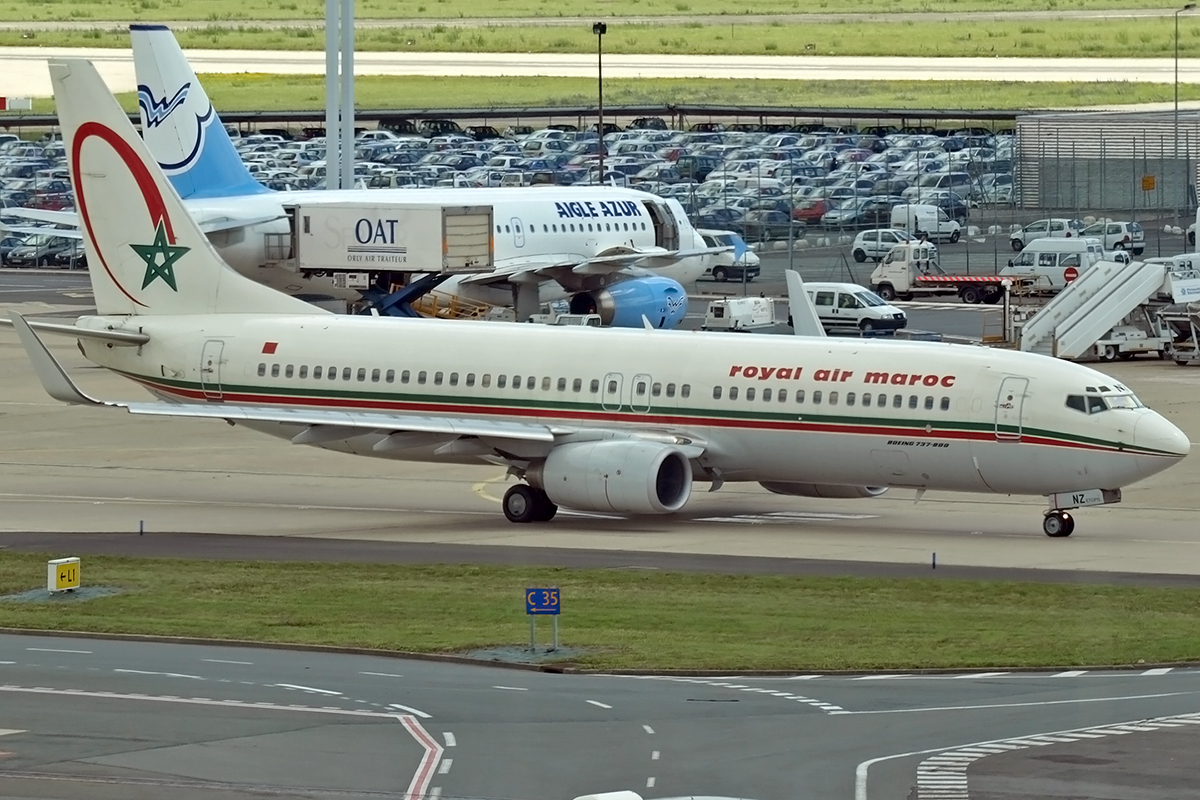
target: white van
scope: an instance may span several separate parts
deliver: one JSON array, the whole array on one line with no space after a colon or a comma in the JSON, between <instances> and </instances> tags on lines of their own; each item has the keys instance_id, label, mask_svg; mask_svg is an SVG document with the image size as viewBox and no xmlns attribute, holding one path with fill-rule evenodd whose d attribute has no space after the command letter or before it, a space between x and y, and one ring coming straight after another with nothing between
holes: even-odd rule
<instances>
[{"instance_id":1,"label":"white van","mask_svg":"<svg viewBox=\"0 0 1200 800\"><path fill-rule=\"evenodd\" d=\"M1037 279L1037 289L1060 290L1097 262L1106 259L1101 240L1091 237L1051 238L1047 237L1033 240L998 273L1002 276L1033 277Z\"/></svg>"},{"instance_id":2,"label":"white van","mask_svg":"<svg viewBox=\"0 0 1200 800\"><path fill-rule=\"evenodd\" d=\"M947 239L950 243L956 243L961 235L961 226L955 221L950 219L943 209L933 204L897 204L892 208L890 227L904 229L915 235L926 233L932 241Z\"/></svg>"},{"instance_id":3,"label":"white van","mask_svg":"<svg viewBox=\"0 0 1200 800\"><path fill-rule=\"evenodd\" d=\"M866 334L882 331L894 331L907 326L907 318L905 312L889 304L873 292L860 285L851 283L806 283L804 287L815 308L819 319L827 331L854 329Z\"/></svg>"}]
</instances>

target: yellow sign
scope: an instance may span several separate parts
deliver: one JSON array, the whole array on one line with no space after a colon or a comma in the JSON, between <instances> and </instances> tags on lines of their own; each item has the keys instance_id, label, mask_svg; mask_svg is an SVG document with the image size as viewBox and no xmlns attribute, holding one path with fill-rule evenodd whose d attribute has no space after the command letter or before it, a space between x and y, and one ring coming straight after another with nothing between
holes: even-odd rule
<instances>
[{"instance_id":1,"label":"yellow sign","mask_svg":"<svg viewBox=\"0 0 1200 800\"><path fill-rule=\"evenodd\" d=\"M1141 180L1141 186L1143 191L1153 191L1155 188L1156 180L1154 175L1144 175Z\"/></svg>"},{"instance_id":2,"label":"yellow sign","mask_svg":"<svg viewBox=\"0 0 1200 800\"><path fill-rule=\"evenodd\" d=\"M52 592L58 592L78 589L80 585L80 559L76 557L52 560L48 562L47 579L47 589Z\"/></svg>"}]
</instances>

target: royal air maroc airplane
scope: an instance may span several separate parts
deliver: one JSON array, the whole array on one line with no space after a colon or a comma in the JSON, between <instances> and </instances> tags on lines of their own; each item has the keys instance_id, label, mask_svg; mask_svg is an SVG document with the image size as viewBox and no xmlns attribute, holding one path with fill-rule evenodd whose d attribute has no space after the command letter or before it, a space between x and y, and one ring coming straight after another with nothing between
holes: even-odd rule
<instances>
[{"instance_id":1,"label":"royal air maroc airplane","mask_svg":"<svg viewBox=\"0 0 1200 800\"><path fill-rule=\"evenodd\" d=\"M222 262L88 61L55 59L50 66L82 224L98 314L67 327L87 358L144 386L159 402L100 402L82 394L21 316L11 317L48 393L68 403L122 407L135 414L219 419L296 443L365 456L507 467L520 480L503 497L503 511L511 522L547 522L559 508L626 514L667 514L685 509L695 482L757 481L773 492L804 497L873 497L890 487L1049 496L1044 533L1066 537L1075 527L1068 508L1119 501L1121 487L1156 474L1184 458L1191 445L1184 434L1113 379L1086 367L1034 354L948 344L626 329L605 331L527 325L333 315L247 279Z\"/></svg>"},{"instance_id":2,"label":"royal air maroc airplane","mask_svg":"<svg viewBox=\"0 0 1200 800\"><path fill-rule=\"evenodd\" d=\"M259 184L247 170L172 32L162 25L132 25L131 30L144 138L152 153L225 262L253 279L290 294L355 296L273 264L268 241L291 234L286 207L352 203L378 207L384 217L388 203L492 206L494 219L494 272L452 276L436 288L434 294L496 306L513 306L518 319L527 319L547 302L568 299L572 313L597 313L605 325L640 328L644 315L658 327L675 328L687 313L685 286L703 275L710 255L729 248L708 248L678 201L635 190L609 187L362 189L274 192ZM76 213L33 210L16 213L41 222L77 224Z\"/></svg>"}]
</instances>

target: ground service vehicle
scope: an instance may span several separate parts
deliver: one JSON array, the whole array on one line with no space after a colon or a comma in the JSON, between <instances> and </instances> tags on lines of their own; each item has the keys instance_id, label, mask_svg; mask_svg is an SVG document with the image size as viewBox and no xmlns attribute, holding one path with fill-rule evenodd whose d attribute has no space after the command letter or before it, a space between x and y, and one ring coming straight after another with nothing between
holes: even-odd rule
<instances>
[{"instance_id":1,"label":"ground service vehicle","mask_svg":"<svg viewBox=\"0 0 1200 800\"><path fill-rule=\"evenodd\" d=\"M895 245L870 275L870 286L883 300L888 301L898 298L910 299L918 295L935 295L956 294L966 303L997 303L1003 295L1004 282L1018 280L995 276L967 276L947 274L938 263L937 248L930 243L917 240Z\"/></svg>"},{"instance_id":2,"label":"ground service vehicle","mask_svg":"<svg viewBox=\"0 0 1200 800\"><path fill-rule=\"evenodd\" d=\"M891 213L891 228L904 229L918 236L922 233L928 234L931 240L947 240L951 243L956 243L961 235L961 226L955 221L950 219L944 210L935 205L919 204L901 204L893 207Z\"/></svg>"},{"instance_id":3,"label":"ground service vehicle","mask_svg":"<svg viewBox=\"0 0 1200 800\"><path fill-rule=\"evenodd\" d=\"M812 301L822 325L828 332L850 330L856 330L866 334L882 331L892 332L907 326L907 317L904 311L889 304L876 294L857 284L851 283L806 283L805 290Z\"/></svg>"}]
</instances>

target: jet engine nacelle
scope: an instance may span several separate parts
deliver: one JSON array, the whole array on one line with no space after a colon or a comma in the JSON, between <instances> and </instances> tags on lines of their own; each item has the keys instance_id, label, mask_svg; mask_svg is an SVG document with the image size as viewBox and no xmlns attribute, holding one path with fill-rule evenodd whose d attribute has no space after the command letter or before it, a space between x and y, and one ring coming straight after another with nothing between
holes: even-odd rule
<instances>
[{"instance_id":1,"label":"jet engine nacelle","mask_svg":"<svg viewBox=\"0 0 1200 800\"><path fill-rule=\"evenodd\" d=\"M677 448L657 443L625 440L607 440L562 445L551 450L546 460L527 471L526 477L532 485L542 488L555 504L580 510L637 514L659 514L676 512L691 498L692 470L687 457Z\"/></svg>"},{"instance_id":2,"label":"jet engine nacelle","mask_svg":"<svg viewBox=\"0 0 1200 800\"><path fill-rule=\"evenodd\" d=\"M834 499L865 498L881 496L889 487L830 485L806 483L760 482L761 486L774 493L786 495Z\"/></svg>"},{"instance_id":3,"label":"jet engine nacelle","mask_svg":"<svg viewBox=\"0 0 1200 800\"><path fill-rule=\"evenodd\" d=\"M576 294L570 298L570 313L575 314L598 314L605 326L639 328L645 326L642 320L643 314L656 328L673 329L683 320L687 310L687 295L682 285L673 279L661 276L649 276L621 281L602 289Z\"/></svg>"}]
</instances>

